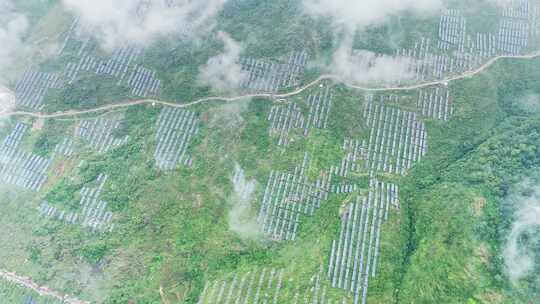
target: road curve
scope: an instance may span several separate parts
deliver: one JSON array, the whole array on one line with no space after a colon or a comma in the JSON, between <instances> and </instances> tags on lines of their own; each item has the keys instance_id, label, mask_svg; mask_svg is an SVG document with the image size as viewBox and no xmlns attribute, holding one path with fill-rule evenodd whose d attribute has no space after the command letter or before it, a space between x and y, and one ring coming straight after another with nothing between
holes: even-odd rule
<instances>
[{"instance_id":1,"label":"road curve","mask_svg":"<svg viewBox=\"0 0 540 304\"><path fill-rule=\"evenodd\" d=\"M30 289L42 296L46 296L54 298L68 304L90 304L90 302L84 301L78 299L51 289L45 286L41 286L34 282L30 278L18 275L17 274L0 269L0 278L18 285L28 289Z\"/></svg>"},{"instance_id":2,"label":"road curve","mask_svg":"<svg viewBox=\"0 0 540 304\"><path fill-rule=\"evenodd\" d=\"M25 116L39 118L57 118L74 116L95 113L144 104L160 105L178 108L185 108L206 102L215 101L220 101L231 102L247 98L259 97L278 98L285 98L297 95L325 80L329 80L342 83L347 87L358 90L371 92L392 91L408 91L432 86L436 85L447 84L454 81L472 77L480 73L501 59L531 59L540 57L540 50L526 55L516 55L498 56L491 59L477 68L458 75L439 80L431 81L412 85L381 87L367 87L348 83L337 75L322 75L313 81L288 93L275 94L269 93L258 93L227 97L227 96L206 97L187 103L181 104L170 102L151 99L146 99L129 101L97 107L92 109L78 110L72 110L50 113L19 111L8 111L0 112L0 118L5 118L13 116Z\"/></svg>"}]
</instances>

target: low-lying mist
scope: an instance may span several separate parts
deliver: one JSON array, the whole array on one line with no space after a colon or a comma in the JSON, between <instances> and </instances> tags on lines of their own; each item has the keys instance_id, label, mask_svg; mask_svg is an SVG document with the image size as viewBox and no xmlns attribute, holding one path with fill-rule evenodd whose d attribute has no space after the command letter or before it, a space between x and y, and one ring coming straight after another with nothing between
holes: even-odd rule
<instances>
[{"instance_id":1,"label":"low-lying mist","mask_svg":"<svg viewBox=\"0 0 540 304\"><path fill-rule=\"evenodd\" d=\"M517 99L517 104L520 109L528 113L540 113L540 95L537 94L533 92L528 92L522 96Z\"/></svg>"},{"instance_id":2,"label":"low-lying mist","mask_svg":"<svg viewBox=\"0 0 540 304\"><path fill-rule=\"evenodd\" d=\"M16 11L12 1L10 0L0 0L0 84L7 82L5 81L12 80L11 75L14 71L14 66L18 58L20 58L28 51L28 47L24 44L24 37L27 33L29 26L29 22L26 16Z\"/></svg>"},{"instance_id":3,"label":"low-lying mist","mask_svg":"<svg viewBox=\"0 0 540 304\"><path fill-rule=\"evenodd\" d=\"M333 26L334 34L336 38L336 48L329 64L323 67L327 72L337 76L343 81L359 85L374 84L389 84L401 80L406 81L413 78L412 63L409 59L379 54L366 50L358 50L353 48L355 34L371 26L378 26L383 24L391 18L407 13L412 13L421 17L434 16L444 8L443 0L369 0L365 1L345 0L302 0L304 13L315 18L320 17L328 19Z\"/></svg>"},{"instance_id":4,"label":"low-lying mist","mask_svg":"<svg viewBox=\"0 0 540 304\"><path fill-rule=\"evenodd\" d=\"M101 46L105 49L111 50L126 43L134 43L146 46L163 36L179 34L192 38L212 30L215 24L215 18L227 0L207 0L203 1L191 0L147 1L119 0L95 0L91 1L73 0L62 0L63 6L80 18L83 25L89 28L89 32L94 35L101 42Z\"/></svg>"},{"instance_id":5,"label":"low-lying mist","mask_svg":"<svg viewBox=\"0 0 540 304\"><path fill-rule=\"evenodd\" d=\"M365 0L361 1L355 0L302 0L304 12L310 15L331 18L332 23L337 27L345 27L353 31L359 28L380 24L386 21L388 17L395 16L407 12L412 12L416 14L430 14L443 8L443 0Z\"/></svg>"},{"instance_id":6,"label":"low-lying mist","mask_svg":"<svg viewBox=\"0 0 540 304\"><path fill-rule=\"evenodd\" d=\"M503 252L506 273L513 286L517 287L522 279L534 279L533 276L539 276L540 266L540 184L536 183L531 180L527 180L520 185L521 191L509 197L509 203L514 210L513 221L506 242Z\"/></svg>"},{"instance_id":7,"label":"low-lying mist","mask_svg":"<svg viewBox=\"0 0 540 304\"><path fill-rule=\"evenodd\" d=\"M246 179L243 169L237 164L235 164L234 174L232 178L234 192L231 197L231 208L228 215L229 229L236 233L241 237L247 239L255 239L261 236L261 231L260 226L257 222L256 217L252 211L252 203L257 181L253 179L250 180Z\"/></svg>"},{"instance_id":8,"label":"low-lying mist","mask_svg":"<svg viewBox=\"0 0 540 304\"><path fill-rule=\"evenodd\" d=\"M4 126L4 120L2 117L2 115L9 112L15 108L16 104L15 100L16 100L14 95L11 91L4 87L0 84L0 128Z\"/></svg>"},{"instance_id":9,"label":"low-lying mist","mask_svg":"<svg viewBox=\"0 0 540 304\"><path fill-rule=\"evenodd\" d=\"M206 65L200 67L199 76L198 80L201 84L213 87L216 91L231 91L239 88L241 84L249 75L244 71L239 63L242 47L239 43L234 40L225 32L218 32L218 38L224 43L224 48L223 52L209 59Z\"/></svg>"},{"instance_id":10,"label":"low-lying mist","mask_svg":"<svg viewBox=\"0 0 540 304\"><path fill-rule=\"evenodd\" d=\"M366 50L356 50L352 48L352 39L348 41L344 41L334 53L331 65L328 70L333 74L338 76L343 81L355 84L368 84L373 83L386 84L393 83L399 80L408 80L413 79L414 75L411 68L413 63L411 60L401 57L395 57L384 55L379 55Z\"/></svg>"}]
</instances>

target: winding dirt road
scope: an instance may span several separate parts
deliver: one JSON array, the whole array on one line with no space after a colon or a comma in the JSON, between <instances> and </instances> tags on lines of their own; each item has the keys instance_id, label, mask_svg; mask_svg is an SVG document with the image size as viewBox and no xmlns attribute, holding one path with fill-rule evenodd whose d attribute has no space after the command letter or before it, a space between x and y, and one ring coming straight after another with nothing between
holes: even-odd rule
<instances>
[{"instance_id":1,"label":"winding dirt road","mask_svg":"<svg viewBox=\"0 0 540 304\"><path fill-rule=\"evenodd\" d=\"M498 56L491 59L479 67L473 70L467 71L462 74L439 80L404 86L385 87L375 88L362 86L348 83L336 75L322 75L313 81L291 92L279 94L261 93L250 94L228 97L223 96L209 97L202 98L188 103L181 104L170 102L151 99L146 99L122 102L84 110L72 110L50 113L20 111L0 110L0 118L5 118L13 116L26 116L38 118L54 118L67 117L113 110L143 104L149 104L167 106L177 108L185 108L206 102L215 101L220 101L231 102L247 98L259 97L280 98L285 98L297 95L325 80L330 80L343 83L347 87L358 90L375 92L386 91L408 91L441 84L446 85L454 81L472 77L482 72L501 59L531 59L540 57L540 50L527 55L505 56Z\"/></svg>"},{"instance_id":2,"label":"winding dirt road","mask_svg":"<svg viewBox=\"0 0 540 304\"><path fill-rule=\"evenodd\" d=\"M41 286L32 281L32 279L27 277L17 275L17 274L0 269L0 278L8 281L18 285L22 287L30 289L42 296L46 296L54 298L64 303L73 304L90 304L90 302L80 300L76 298L61 293L53 290L45 286Z\"/></svg>"}]
</instances>

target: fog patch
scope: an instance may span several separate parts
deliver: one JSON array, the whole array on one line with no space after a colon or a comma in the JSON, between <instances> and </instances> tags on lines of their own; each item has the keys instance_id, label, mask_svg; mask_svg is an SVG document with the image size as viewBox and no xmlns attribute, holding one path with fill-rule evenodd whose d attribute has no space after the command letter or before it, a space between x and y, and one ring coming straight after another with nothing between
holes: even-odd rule
<instances>
[{"instance_id":1,"label":"fog patch","mask_svg":"<svg viewBox=\"0 0 540 304\"><path fill-rule=\"evenodd\" d=\"M26 16L17 13L11 0L0 0L0 83L4 83L11 77L9 77L16 69L14 64L17 60L26 57L23 55L28 53L29 49L24 43L23 39L27 33L29 26L29 22Z\"/></svg>"},{"instance_id":2,"label":"fog patch","mask_svg":"<svg viewBox=\"0 0 540 304\"><path fill-rule=\"evenodd\" d=\"M0 84L0 128L4 127L4 119L5 119L4 115L12 111L16 106L16 102L15 95L8 89L4 87Z\"/></svg>"},{"instance_id":3,"label":"fog patch","mask_svg":"<svg viewBox=\"0 0 540 304\"><path fill-rule=\"evenodd\" d=\"M509 199L515 210L513 221L503 252L503 256L505 264L505 271L511 283L515 286L519 285L519 281L530 276L536 272L540 266L536 264L540 258L538 250L540 247L540 185L532 185L532 181L526 181L520 186L525 190Z\"/></svg>"},{"instance_id":4,"label":"fog patch","mask_svg":"<svg viewBox=\"0 0 540 304\"><path fill-rule=\"evenodd\" d=\"M244 119L242 114L248 110L249 105L251 101L251 98L247 98L236 101L228 102L218 107L212 108L213 115L209 125L212 127L226 129L235 129L236 133L242 127L244 123Z\"/></svg>"},{"instance_id":5,"label":"fog patch","mask_svg":"<svg viewBox=\"0 0 540 304\"><path fill-rule=\"evenodd\" d=\"M508 7L508 6L516 3L516 1L514 0L487 0L488 3L494 4L500 7L504 8Z\"/></svg>"},{"instance_id":6,"label":"fog patch","mask_svg":"<svg viewBox=\"0 0 540 304\"><path fill-rule=\"evenodd\" d=\"M100 42L104 49L111 50L126 43L134 43L145 46L149 45L159 38L170 35L182 35L186 37L193 38L209 32L215 26L215 18L227 0L185 0L151 1L117 0L62 0L63 7L79 16L83 25L89 28L89 32L93 34Z\"/></svg>"},{"instance_id":7,"label":"fog patch","mask_svg":"<svg viewBox=\"0 0 540 304\"><path fill-rule=\"evenodd\" d=\"M339 28L345 28L351 31L369 26L382 24L390 17L409 12L417 14L430 14L439 11L443 8L443 0L339 0L302 0L304 12L311 16L320 17L329 17L334 25Z\"/></svg>"},{"instance_id":8,"label":"fog patch","mask_svg":"<svg viewBox=\"0 0 540 304\"><path fill-rule=\"evenodd\" d=\"M536 113L540 112L540 95L533 93L529 93L519 98L517 101L518 106L524 111L531 113Z\"/></svg>"},{"instance_id":9,"label":"fog patch","mask_svg":"<svg viewBox=\"0 0 540 304\"><path fill-rule=\"evenodd\" d=\"M440 12L444 7L442 0L365 0L361 1L351 0L302 0L304 12L310 16L328 18L333 25L337 43L330 64L321 68L338 77L343 81L360 85L371 84L387 84L414 79L414 62L409 58L384 55L365 50L357 50L353 48L355 35L358 30L364 30L368 27L382 25L391 18L407 13L411 13L417 16L430 16Z\"/></svg>"},{"instance_id":10,"label":"fog patch","mask_svg":"<svg viewBox=\"0 0 540 304\"><path fill-rule=\"evenodd\" d=\"M378 54L365 50L356 50L352 48L352 41L344 41L334 53L331 66L328 67L330 73L335 75L345 82L359 84L368 84L372 83L383 84L394 83L400 80L405 81L415 78L411 68L413 63L410 59L402 57L396 57Z\"/></svg>"},{"instance_id":11,"label":"fog patch","mask_svg":"<svg viewBox=\"0 0 540 304\"><path fill-rule=\"evenodd\" d=\"M235 164L234 174L232 178L234 192L231 197L231 203L232 205L228 215L229 229L238 234L240 237L248 239L254 239L261 236L261 227L257 222L256 217L252 212L252 203L257 181L253 179L249 180L246 179L243 169L237 164Z\"/></svg>"},{"instance_id":12,"label":"fog patch","mask_svg":"<svg viewBox=\"0 0 540 304\"><path fill-rule=\"evenodd\" d=\"M247 78L249 76L247 72L242 70L242 67L239 63L240 55L243 49L241 45L224 32L218 32L218 38L224 43L224 48L223 52L209 59L206 65L202 66L199 70L199 83L210 86L216 90L222 92L232 91L239 88L240 86Z\"/></svg>"}]
</instances>

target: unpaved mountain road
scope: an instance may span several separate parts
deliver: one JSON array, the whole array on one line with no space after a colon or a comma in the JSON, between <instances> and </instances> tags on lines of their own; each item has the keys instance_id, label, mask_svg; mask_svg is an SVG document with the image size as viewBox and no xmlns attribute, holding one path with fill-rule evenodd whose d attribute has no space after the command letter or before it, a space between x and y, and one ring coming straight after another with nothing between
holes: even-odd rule
<instances>
[{"instance_id":1,"label":"unpaved mountain road","mask_svg":"<svg viewBox=\"0 0 540 304\"><path fill-rule=\"evenodd\" d=\"M325 80L330 80L343 83L347 87L363 91L379 92L384 91L408 91L436 85L446 85L454 81L472 77L482 72L501 59L531 59L540 57L540 50L527 55L503 56L498 56L491 59L479 67L473 70L467 71L459 75L439 80L404 86L386 87L375 88L362 86L348 83L336 75L322 75L315 80L291 92L279 94L259 93L228 97L226 96L206 97L187 103L182 104L151 99L146 99L122 102L84 110L72 110L50 113L19 111L12 111L6 108L3 112L0 107L0 118L6 118L12 116L28 116L38 118L54 118L67 117L106 111L143 104L149 104L167 106L177 108L185 108L206 102L215 101L220 101L231 102L247 98L259 97L280 98L285 98L297 95Z\"/></svg>"},{"instance_id":2,"label":"unpaved mountain road","mask_svg":"<svg viewBox=\"0 0 540 304\"><path fill-rule=\"evenodd\" d=\"M61 293L53 290L45 286L41 286L32 281L32 279L27 277L17 275L17 274L0 269L0 278L16 284L22 287L30 289L42 296L46 296L54 298L68 304L90 304L90 302L80 300L76 298Z\"/></svg>"}]
</instances>

